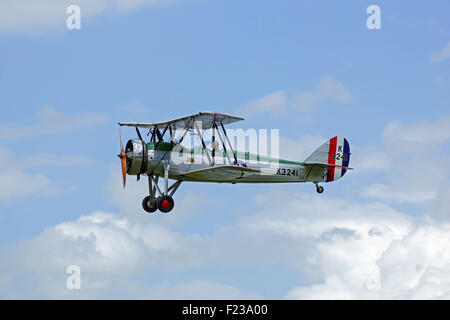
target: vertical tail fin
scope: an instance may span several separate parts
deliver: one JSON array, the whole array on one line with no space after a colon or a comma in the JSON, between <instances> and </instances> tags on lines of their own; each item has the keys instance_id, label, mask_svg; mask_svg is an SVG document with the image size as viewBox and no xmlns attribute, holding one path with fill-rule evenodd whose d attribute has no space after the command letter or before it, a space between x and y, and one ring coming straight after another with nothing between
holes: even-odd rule
<instances>
[{"instance_id":1,"label":"vertical tail fin","mask_svg":"<svg viewBox=\"0 0 450 320\"><path fill-rule=\"evenodd\" d=\"M323 181L330 182L336 180L344 176L348 168L350 159L350 147L348 141L344 137L336 136L324 143L304 161L306 164L326 166L327 170Z\"/></svg>"}]
</instances>

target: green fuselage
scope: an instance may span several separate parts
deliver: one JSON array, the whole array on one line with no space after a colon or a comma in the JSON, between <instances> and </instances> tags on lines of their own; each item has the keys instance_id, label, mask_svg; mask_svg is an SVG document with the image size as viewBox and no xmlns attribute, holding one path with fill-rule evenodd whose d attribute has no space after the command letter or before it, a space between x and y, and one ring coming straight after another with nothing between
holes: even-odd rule
<instances>
[{"instance_id":1,"label":"green fuselage","mask_svg":"<svg viewBox=\"0 0 450 320\"><path fill-rule=\"evenodd\" d=\"M323 172L313 172L312 168L302 162L298 162L268 157L246 152L234 151L234 156L232 151L216 150L213 157L212 149L208 149L206 153L203 147L197 147L189 149L179 145L174 148L171 143L165 142L156 143L150 141L147 145L148 159L146 174L154 174L158 176L163 176L164 172L164 163L166 162L170 165L169 174L170 179L189 181L218 182L229 183L261 183L322 181L323 177ZM239 173L226 175L218 175L213 172L207 175L203 175L201 179L189 177L189 173L200 170L222 166L236 166L235 158L239 166L243 166L251 169L258 170L258 173L252 172Z\"/></svg>"}]
</instances>

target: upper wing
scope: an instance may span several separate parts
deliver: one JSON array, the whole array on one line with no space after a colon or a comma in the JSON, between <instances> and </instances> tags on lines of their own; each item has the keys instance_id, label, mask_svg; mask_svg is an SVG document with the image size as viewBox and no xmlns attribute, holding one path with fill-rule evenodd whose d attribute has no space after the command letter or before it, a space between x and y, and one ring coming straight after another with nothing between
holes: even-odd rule
<instances>
[{"instance_id":1,"label":"upper wing","mask_svg":"<svg viewBox=\"0 0 450 320\"><path fill-rule=\"evenodd\" d=\"M187 178L195 180L233 180L238 179L242 177L247 173L254 174L260 173L260 171L253 169L244 167L234 166L220 166L188 172L182 175Z\"/></svg>"},{"instance_id":2,"label":"upper wing","mask_svg":"<svg viewBox=\"0 0 450 320\"><path fill-rule=\"evenodd\" d=\"M156 127L160 129L163 129L169 125L174 129L190 129L194 128L194 121L201 121L202 125L202 129L211 129L214 123L220 124L221 123L224 125L239 121L244 120L243 118L232 116L214 112L200 112L196 114L176 119L163 122L151 123L119 123L120 126L128 126L144 128L152 128Z\"/></svg>"}]
</instances>

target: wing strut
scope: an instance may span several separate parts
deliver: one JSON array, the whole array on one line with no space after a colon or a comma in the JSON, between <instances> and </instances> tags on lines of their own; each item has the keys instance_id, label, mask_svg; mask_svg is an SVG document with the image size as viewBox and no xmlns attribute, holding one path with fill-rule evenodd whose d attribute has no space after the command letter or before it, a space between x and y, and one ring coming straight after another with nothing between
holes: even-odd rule
<instances>
[{"instance_id":1,"label":"wing strut","mask_svg":"<svg viewBox=\"0 0 450 320\"><path fill-rule=\"evenodd\" d=\"M155 138L156 130L155 132L156 127L157 126L155 126L152 131L152 134L150 140L151 142L155 142Z\"/></svg>"},{"instance_id":2,"label":"wing strut","mask_svg":"<svg viewBox=\"0 0 450 320\"><path fill-rule=\"evenodd\" d=\"M226 132L226 130L225 130L223 125L222 122L220 123L224 134L231 150L233 154L234 158L236 164L238 164L238 162L236 154L233 149Z\"/></svg>"},{"instance_id":3,"label":"wing strut","mask_svg":"<svg viewBox=\"0 0 450 320\"><path fill-rule=\"evenodd\" d=\"M181 142L182 142L189 130L189 127L190 121L189 121L187 126L186 127L185 131L181 138L178 142L179 145Z\"/></svg>"},{"instance_id":4,"label":"wing strut","mask_svg":"<svg viewBox=\"0 0 450 320\"><path fill-rule=\"evenodd\" d=\"M173 136L172 125L169 126L170 141L172 144L173 140Z\"/></svg>"},{"instance_id":5,"label":"wing strut","mask_svg":"<svg viewBox=\"0 0 450 320\"><path fill-rule=\"evenodd\" d=\"M224 150L226 156L231 166L232 164L230 157L229 157L227 149L223 139L222 138L221 133L220 135L220 130L218 128L216 124L214 124L215 128L217 131L217 133L222 144L222 146Z\"/></svg>"},{"instance_id":6,"label":"wing strut","mask_svg":"<svg viewBox=\"0 0 450 320\"><path fill-rule=\"evenodd\" d=\"M156 144L154 148L156 151L157 146L161 143L160 142L164 141L162 140L164 136L164 134L165 134L167 130L170 125L171 124L167 124L167 125L163 131L161 135L161 139L159 139L159 140Z\"/></svg>"},{"instance_id":7,"label":"wing strut","mask_svg":"<svg viewBox=\"0 0 450 320\"><path fill-rule=\"evenodd\" d=\"M141 134L138 128L139 127L135 127L137 134L140 140L143 141Z\"/></svg>"},{"instance_id":8,"label":"wing strut","mask_svg":"<svg viewBox=\"0 0 450 320\"><path fill-rule=\"evenodd\" d=\"M156 127L156 133L159 141L158 142L162 141L163 139L163 138L160 131L158 127Z\"/></svg>"},{"instance_id":9,"label":"wing strut","mask_svg":"<svg viewBox=\"0 0 450 320\"><path fill-rule=\"evenodd\" d=\"M214 166L215 162L215 119L214 117L214 122L212 128L212 163Z\"/></svg>"},{"instance_id":10,"label":"wing strut","mask_svg":"<svg viewBox=\"0 0 450 320\"><path fill-rule=\"evenodd\" d=\"M177 143L177 144L181 144L186 135L189 131L189 126L190 120L187 124L187 126L184 133L183 134L181 138ZM175 131L172 131L172 127L170 124L168 127L170 131L171 137L171 142L173 142L173 138L175 137L171 136L175 134ZM169 151L170 152L171 151L167 150L162 157L163 160ZM167 126L166 129L165 128L164 133L166 132ZM156 150L156 147L155 148Z\"/></svg>"},{"instance_id":11,"label":"wing strut","mask_svg":"<svg viewBox=\"0 0 450 320\"><path fill-rule=\"evenodd\" d=\"M203 139L203 136L202 136L197 124L195 120L194 122L194 126L201 140L203 148L210 164L210 165L214 165L213 164L210 157L208 150L207 151L206 145Z\"/></svg>"}]
</instances>

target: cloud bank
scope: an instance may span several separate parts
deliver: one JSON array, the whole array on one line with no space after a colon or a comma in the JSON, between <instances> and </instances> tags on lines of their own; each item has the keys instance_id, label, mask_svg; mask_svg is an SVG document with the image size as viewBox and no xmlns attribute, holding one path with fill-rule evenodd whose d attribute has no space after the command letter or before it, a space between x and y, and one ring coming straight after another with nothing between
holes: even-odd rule
<instances>
[{"instance_id":1,"label":"cloud bank","mask_svg":"<svg viewBox=\"0 0 450 320\"><path fill-rule=\"evenodd\" d=\"M235 112L246 115L249 115L263 113L267 114L269 113L278 114L290 110L295 110L301 112L310 112L324 104L325 102L344 103L352 103L355 99L347 87L341 82L329 76L326 76L321 78L315 90L296 91L289 98L285 91L279 90L257 99L250 102L244 106L237 108Z\"/></svg>"},{"instance_id":2,"label":"cloud bank","mask_svg":"<svg viewBox=\"0 0 450 320\"><path fill-rule=\"evenodd\" d=\"M7 140L5 141L18 140L33 137L40 135L48 135L74 131L94 127L105 123L107 119L107 115L102 113L84 113L69 115L64 114L49 106L47 106L37 113L38 123L28 125L16 124L2 124L0 128L0 140Z\"/></svg>"},{"instance_id":3,"label":"cloud bank","mask_svg":"<svg viewBox=\"0 0 450 320\"><path fill-rule=\"evenodd\" d=\"M444 183L434 188L425 200L412 193L424 187L408 179L410 193L428 206L420 207L421 214L408 215L408 207L400 210L391 204L401 200L403 195L389 192L389 188L395 188L398 178L404 179L402 168L412 168L417 165L416 158L434 150L434 162L447 155L440 146L447 141L443 137L399 139L405 131L438 126L441 120L428 123L410 123L394 122L386 125L381 146L367 146L372 150L389 150L391 144L415 142L420 148L405 158L402 149L397 153L385 152L389 166L380 166L379 171L394 179L376 196L367 194L367 188L361 191L362 198L343 198L277 186L248 198L250 204L228 224L216 228L193 232L184 230L183 223L197 215L215 213L204 209L214 207L218 200L199 193L177 194L177 209L172 215L164 216L143 214L139 203L146 191L141 185L131 183L126 191L121 191L119 170L111 166L104 193L118 209L118 213L95 211L83 214L79 218L50 226L35 238L0 248L3 258L0 263L0 296L6 298L158 298L203 299L228 298L243 299L266 298L254 289L242 289L238 283L211 280L203 271L249 265L258 268L280 264L296 271L290 286L279 298L294 299L450 299L450 186ZM82 290L67 290L66 285L66 267L74 264L79 265L82 272ZM222 214L232 215L237 209L233 203L226 205L222 204ZM311 146L322 137L308 136L301 139ZM169 281L174 274L191 275L189 279ZM238 277L250 277L245 272ZM276 276L267 272L267 278Z\"/></svg>"},{"instance_id":4,"label":"cloud bank","mask_svg":"<svg viewBox=\"0 0 450 320\"><path fill-rule=\"evenodd\" d=\"M81 19L110 12L127 12L145 6L156 6L170 4L178 0L41 0L37 1L31 0L4 0L0 2L0 34L41 34L49 30L66 31L66 19L70 16L66 12L68 5L78 5L81 10Z\"/></svg>"}]
</instances>

